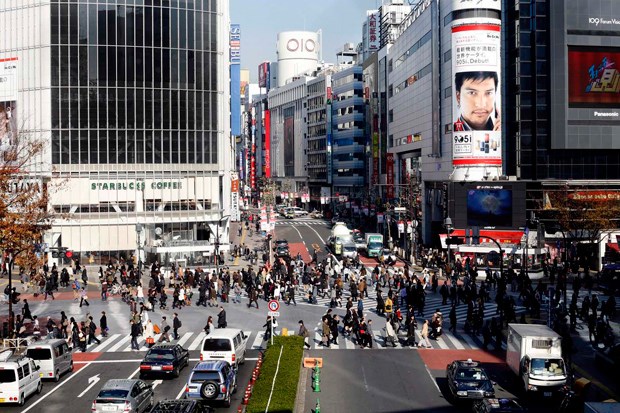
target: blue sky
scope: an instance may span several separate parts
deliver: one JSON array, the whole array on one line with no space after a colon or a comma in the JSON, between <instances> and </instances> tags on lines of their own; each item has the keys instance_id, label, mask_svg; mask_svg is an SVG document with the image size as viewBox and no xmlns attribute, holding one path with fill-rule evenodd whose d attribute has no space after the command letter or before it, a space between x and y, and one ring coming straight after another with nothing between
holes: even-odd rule
<instances>
[{"instance_id":1,"label":"blue sky","mask_svg":"<svg viewBox=\"0 0 620 413\"><path fill-rule=\"evenodd\" d=\"M241 24L241 67L249 69L252 83L257 82L257 67L260 62L268 60L273 62L276 58L276 45L277 33L292 30L301 30L316 31L322 28L323 36L323 60L327 62L336 62L336 53L345 43L350 42L356 44L361 42L362 28L362 23L366 15L365 11L378 8L381 3L379 0L230 0L231 23Z\"/></svg>"}]
</instances>

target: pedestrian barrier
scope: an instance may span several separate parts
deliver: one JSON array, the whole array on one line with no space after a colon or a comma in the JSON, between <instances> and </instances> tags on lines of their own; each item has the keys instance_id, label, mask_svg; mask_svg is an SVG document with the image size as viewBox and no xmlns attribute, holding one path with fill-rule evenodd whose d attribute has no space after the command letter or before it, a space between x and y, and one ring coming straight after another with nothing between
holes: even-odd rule
<instances>
[{"instance_id":1,"label":"pedestrian barrier","mask_svg":"<svg viewBox=\"0 0 620 413\"><path fill-rule=\"evenodd\" d=\"M317 362L318 366L322 368L323 366L323 359L319 357L305 357L303 361L303 364L304 368L312 368L316 367Z\"/></svg>"},{"instance_id":2,"label":"pedestrian barrier","mask_svg":"<svg viewBox=\"0 0 620 413\"><path fill-rule=\"evenodd\" d=\"M316 362L312 375L313 382L312 386L313 388L313 392L320 392L320 368L318 360L316 360Z\"/></svg>"},{"instance_id":3,"label":"pedestrian barrier","mask_svg":"<svg viewBox=\"0 0 620 413\"><path fill-rule=\"evenodd\" d=\"M320 413L320 401L317 397L317 401L315 406L314 413Z\"/></svg>"}]
</instances>

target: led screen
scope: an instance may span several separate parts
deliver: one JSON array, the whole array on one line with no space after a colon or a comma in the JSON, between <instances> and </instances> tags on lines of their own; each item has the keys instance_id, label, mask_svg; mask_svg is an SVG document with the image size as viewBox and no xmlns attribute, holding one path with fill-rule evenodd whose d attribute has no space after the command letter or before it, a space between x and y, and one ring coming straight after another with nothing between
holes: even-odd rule
<instances>
[{"instance_id":1,"label":"led screen","mask_svg":"<svg viewBox=\"0 0 620 413\"><path fill-rule=\"evenodd\" d=\"M568 49L569 107L582 107L599 108L620 107L620 48L593 48L573 47Z\"/></svg>"},{"instance_id":2,"label":"led screen","mask_svg":"<svg viewBox=\"0 0 620 413\"><path fill-rule=\"evenodd\" d=\"M512 227L513 206L512 197L512 191L507 189L469 189L467 192L467 225L470 227L476 226L481 227Z\"/></svg>"}]
</instances>

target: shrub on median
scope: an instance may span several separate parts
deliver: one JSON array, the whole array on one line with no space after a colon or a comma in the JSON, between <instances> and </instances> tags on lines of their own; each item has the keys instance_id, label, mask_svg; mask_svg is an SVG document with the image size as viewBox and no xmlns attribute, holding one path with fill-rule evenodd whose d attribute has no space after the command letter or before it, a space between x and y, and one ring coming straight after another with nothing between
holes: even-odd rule
<instances>
[{"instance_id":1,"label":"shrub on median","mask_svg":"<svg viewBox=\"0 0 620 413\"><path fill-rule=\"evenodd\" d=\"M303 338L299 336L275 336L273 345L267 348L261 370L260 376L255 385L247 409L247 413L265 413L278 363L281 348L283 348L280 364L271 401L269 407L269 412L294 412L295 402L303 352Z\"/></svg>"}]
</instances>

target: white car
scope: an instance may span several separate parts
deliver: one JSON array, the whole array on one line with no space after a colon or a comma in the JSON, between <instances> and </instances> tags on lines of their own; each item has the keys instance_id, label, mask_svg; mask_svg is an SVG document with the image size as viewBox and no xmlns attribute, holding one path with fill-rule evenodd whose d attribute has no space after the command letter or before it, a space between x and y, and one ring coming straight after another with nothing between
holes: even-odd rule
<instances>
[{"instance_id":1,"label":"white car","mask_svg":"<svg viewBox=\"0 0 620 413\"><path fill-rule=\"evenodd\" d=\"M286 209L286 212L292 211L293 212L295 216L304 216L308 215L308 211L303 210L302 208L296 207L290 207Z\"/></svg>"},{"instance_id":2,"label":"white car","mask_svg":"<svg viewBox=\"0 0 620 413\"><path fill-rule=\"evenodd\" d=\"M354 242L345 242L342 247L342 257L346 257L352 259L356 258L358 254L357 248Z\"/></svg>"},{"instance_id":3,"label":"white car","mask_svg":"<svg viewBox=\"0 0 620 413\"><path fill-rule=\"evenodd\" d=\"M42 390L42 385L39 370L39 368L31 358L24 356L14 356L12 350L8 350L0 354L0 404L5 403L14 403L23 406L27 397L35 393L39 394Z\"/></svg>"}]
</instances>

